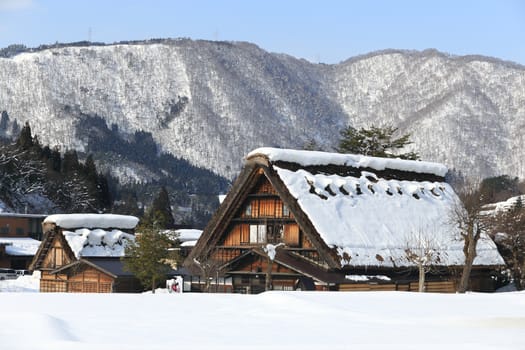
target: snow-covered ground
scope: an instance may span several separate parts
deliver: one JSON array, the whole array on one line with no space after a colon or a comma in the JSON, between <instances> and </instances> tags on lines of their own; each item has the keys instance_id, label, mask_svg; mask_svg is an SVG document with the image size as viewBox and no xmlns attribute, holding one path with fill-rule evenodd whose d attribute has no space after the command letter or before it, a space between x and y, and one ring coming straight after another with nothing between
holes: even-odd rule
<instances>
[{"instance_id":1,"label":"snow-covered ground","mask_svg":"<svg viewBox=\"0 0 525 350\"><path fill-rule=\"evenodd\" d=\"M215 294L188 293L184 294L55 294L0 292L0 349L98 349L261 349L442 349L482 350L487 349L525 349L525 293L472 294L423 294L404 292L271 292L257 295Z\"/></svg>"}]
</instances>

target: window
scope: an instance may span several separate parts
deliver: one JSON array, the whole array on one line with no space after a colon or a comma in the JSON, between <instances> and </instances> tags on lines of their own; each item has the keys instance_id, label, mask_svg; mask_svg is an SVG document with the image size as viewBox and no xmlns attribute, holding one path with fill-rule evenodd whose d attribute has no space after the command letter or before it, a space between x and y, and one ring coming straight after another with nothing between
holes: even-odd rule
<instances>
[{"instance_id":1,"label":"window","mask_svg":"<svg viewBox=\"0 0 525 350\"><path fill-rule=\"evenodd\" d=\"M9 234L9 225L7 225L5 226L0 228L0 234Z\"/></svg>"},{"instance_id":2,"label":"window","mask_svg":"<svg viewBox=\"0 0 525 350\"><path fill-rule=\"evenodd\" d=\"M267 229L267 242L270 243L278 243L282 242L283 230L283 225L277 224L273 224L275 225L269 225Z\"/></svg>"},{"instance_id":3,"label":"window","mask_svg":"<svg viewBox=\"0 0 525 350\"><path fill-rule=\"evenodd\" d=\"M250 225L250 243L265 243L266 241L266 225Z\"/></svg>"},{"instance_id":4,"label":"window","mask_svg":"<svg viewBox=\"0 0 525 350\"><path fill-rule=\"evenodd\" d=\"M290 215L289 208L283 203L282 211L283 213L283 217L289 217Z\"/></svg>"},{"instance_id":5,"label":"window","mask_svg":"<svg viewBox=\"0 0 525 350\"><path fill-rule=\"evenodd\" d=\"M250 202L246 207L244 213L246 217L251 217L252 215L252 207Z\"/></svg>"},{"instance_id":6,"label":"window","mask_svg":"<svg viewBox=\"0 0 525 350\"><path fill-rule=\"evenodd\" d=\"M25 232L23 228L16 228L16 234L19 235L24 235Z\"/></svg>"}]
</instances>

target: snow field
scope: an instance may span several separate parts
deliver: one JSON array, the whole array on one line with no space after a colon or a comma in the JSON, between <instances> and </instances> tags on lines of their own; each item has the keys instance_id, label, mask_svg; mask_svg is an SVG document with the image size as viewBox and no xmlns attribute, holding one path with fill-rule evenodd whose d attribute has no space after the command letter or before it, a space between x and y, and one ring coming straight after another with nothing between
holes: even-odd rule
<instances>
[{"instance_id":1,"label":"snow field","mask_svg":"<svg viewBox=\"0 0 525 350\"><path fill-rule=\"evenodd\" d=\"M0 340L2 349L153 349L179 348L200 349L348 349L358 347L362 349L523 349L525 341L525 293L471 294L423 294L403 292L269 292L257 295L187 293L183 294L75 294L1 293Z\"/></svg>"}]
</instances>

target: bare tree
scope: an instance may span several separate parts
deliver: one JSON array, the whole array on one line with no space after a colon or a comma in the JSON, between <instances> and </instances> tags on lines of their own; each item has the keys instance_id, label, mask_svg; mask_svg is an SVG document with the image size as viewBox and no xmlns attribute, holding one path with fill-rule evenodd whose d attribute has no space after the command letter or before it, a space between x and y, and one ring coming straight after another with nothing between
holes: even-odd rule
<instances>
[{"instance_id":1,"label":"bare tree","mask_svg":"<svg viewBox=\"0 0 525 350\"><path fill-rule=\"evenodd\" d=\"M495 213L491 226L492 236L497 244L502 256L510 270L512 280L517 290L523 290L525 286L525 211L522 200L520 195L511 208Z\"/></svg>"},{"instance_id":2,"label":"bare tree","mask_svg":"<svg viewBox=\"0 0 525 350\"><path fill-rule=\"evenodd\" d=\"M474 260L477 255L476 251L477 245L483 231L487 229L487 224L482 215L482 197L478 186L471 183L466 185L457 192L460 199L453 207L451 211L450 218L453 224L459 228L460 234L460 238L463 242L463 251L465 259L458 288L458 293L465 293L469 286L470 277Z\"/></svg>"},{"instance_id":3,"label":"bare tree","mask_svg":"<svg viewBox=\"0 0 525 350\"><path fill-rule=\"evenodd\" d=\"M42 193L45 191L44 180L45 175L44 170L45 166L41 161L35 160L28 157L28 151L20 150L7 145L0 147L0 193L4 198L8 198L13 202L12 204L23 207L24 203L24 198L27 194L34 193Z\"/></svg>"},{"instance_id":4,"label":"bare tree","mask_svg":"<svg viewBox=\"0 0 525 350\"><path fill-rule=\"evenodd\" d=\"M214 255L210 255L205 257L195 258L193 260L193 265L199 269L201 278L204 279L205 285L204 292L211 292L211 282L214 276L219 274L222 266L222 262L212 257Z\"/></svg>"},{"instance_id":5,"label":"bare tree","mask_svg":"<svg viewBox=\"0 0 525 350\"><path fill-rule=\"evenodd\" d=\"M406 238L406 247L405 252L407 260L417 265L419 273L418 286L418 292L425 292L425 279L426 273L431 271L434 266L440 262L440 254L438 250L438 245L436 241L428 235L425 235L422 231L416 232L418 233L413 234Z\"/></svg>"}]
</instances>

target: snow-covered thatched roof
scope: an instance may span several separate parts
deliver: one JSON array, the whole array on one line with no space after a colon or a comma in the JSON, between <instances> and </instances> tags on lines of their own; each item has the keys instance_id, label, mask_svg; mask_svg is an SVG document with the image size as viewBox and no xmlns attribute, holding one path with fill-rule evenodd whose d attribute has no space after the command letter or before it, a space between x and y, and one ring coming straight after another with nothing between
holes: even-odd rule
<instances>
[{"instance_id":1,"label":"snow-covered thatched roof","mask_svg":"<svg viewBox=\"0 0 525 350\"><path fill-rule=\"evenodd\" d=\"M419 173L431 174L444 177L448 170L446 166L438 163L387 158L382 158L350 154L332 153L315 151L295 150L264 147L256 149L249 153L246 157L248 159L258 156L263 156L273 163L280 161L294 163L304 166L312 166L329 165L346 166L356 168L369 168L381 171L387 169Z\"/></svg>"},{"instance_id":2,"label":"snow-covered thatched roof","mask_svg":"<svg viewBox=\"0 0 525 350\"><path fill-rule=\"evenodd\" d=\"M61 231L76 258L85 257L120 257L124 256L124 251L126 243L134 241L135 236L118 230L113 230L109 231L101 229L92 229L85 228L72 231Z\"/></svg>"},{"instance_id":3,"label":"snow-covered thatched roof","mask_svg":"<svg viewBox=\"0 0 525 350\"><path fill-rule=\"evenodd\" d=\"M336 250L342 266L408 266L413 264L406 259L406 248L416 249L419 241L427 240L439 256L439 265L460 265L464 263L463 246L458 229L450 220L452 208L460 202L452 188L442 178L448 170L442 164L395 159L388 159L331 153L262 148L249 153L247 160L259 157L264 158L314 227L316 232L328 247ZM475 265L502 265L503 261L491 239L485 234L478 244ZM435 181L407 179L397 176L384 178L377 175L389 170L435 176ZM348 171L341 171L341 167L352 168ZM332 171L333 166L338 166L338 171ZM294 163L291 168L286 163Z\"/></svg>"},{"instance_id":4,"label":"snow-covered thatched roof","mask_svg":"<svg viewBox=\"0 0 525 350\"><path fill-rule=\"evenodd\" d=\"M78 259L82 257L119 257L124 256L124 250L127 242L134 241L135 236L125 231L129 231L134 229L138 223L139 219L133 216L109 214L58 214L48 216L44 221L44 227L49 226L46 230L50 230L55 233L51 235L46 234L44 240L52 240L55 234L62 234L64 242L68 245L73 255ZM37 254L47 254L44 250Z\"/></svg>"}]
</instances>

